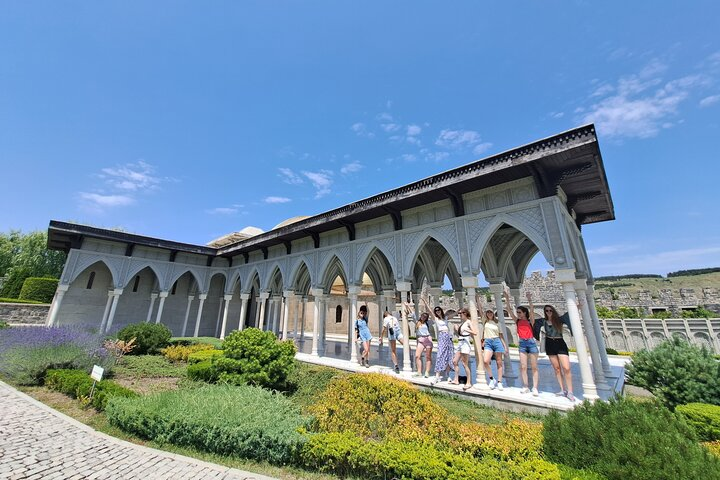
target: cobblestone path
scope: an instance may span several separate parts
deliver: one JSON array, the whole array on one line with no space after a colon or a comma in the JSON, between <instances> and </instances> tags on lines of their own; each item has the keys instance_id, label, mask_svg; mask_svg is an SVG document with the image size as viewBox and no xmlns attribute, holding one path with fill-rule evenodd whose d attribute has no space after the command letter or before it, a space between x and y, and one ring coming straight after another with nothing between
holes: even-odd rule
<instances>
[{"instance_id":1,"label":"cobblestone path","mask_svg":"<svg viewBox=\"0 0 720 480\"><path fill-rule=\"evenodd\" d=\"M180 480L185 479L272 480L267 477L133 444L96 431L87 426L52 409L5 384L0 381L0 479L141 479L145 480L166 479Z\"/></svg>"}]
</instances>

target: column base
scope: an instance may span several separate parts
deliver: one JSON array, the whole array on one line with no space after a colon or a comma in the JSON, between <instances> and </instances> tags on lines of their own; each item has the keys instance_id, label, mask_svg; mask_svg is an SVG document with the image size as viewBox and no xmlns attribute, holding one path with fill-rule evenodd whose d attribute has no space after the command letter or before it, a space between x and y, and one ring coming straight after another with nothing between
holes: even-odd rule
<instances>
[{"instance_id":1,"label":"column base","mask_svg":"<svg viewBox=\"0 0 720 480\"><path fill-rule=\"evenodd\" d=\"M597 400L601 397L597 394L596 386L593 384L582 384L583 392L583 399L592 401Z\"/></svg>"}]
</instances>

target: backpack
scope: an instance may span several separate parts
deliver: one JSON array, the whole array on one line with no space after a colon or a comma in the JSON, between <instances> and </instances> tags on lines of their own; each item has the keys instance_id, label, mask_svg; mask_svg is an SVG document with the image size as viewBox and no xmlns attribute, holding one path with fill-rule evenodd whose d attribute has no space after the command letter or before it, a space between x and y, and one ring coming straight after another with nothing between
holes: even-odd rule
<instances>
[{"instance_id":1,"label":"backpack","mask_svg":"<svg viewBox=\"0 0 720 480\"><path fill-rule=\"evenodd\" d=\"M533 335L536 340L540 340L540 337L541 331L545 323L545 320L541 318L537 318L534 323L533 328Z\"/></svg>"}]
</instances>

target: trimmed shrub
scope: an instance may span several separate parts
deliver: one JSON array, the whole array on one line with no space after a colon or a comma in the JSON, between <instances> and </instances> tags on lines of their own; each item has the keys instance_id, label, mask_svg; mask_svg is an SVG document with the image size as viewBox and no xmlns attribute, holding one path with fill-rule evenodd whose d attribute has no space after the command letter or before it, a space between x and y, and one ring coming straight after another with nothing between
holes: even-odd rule
<instances>
[{"instance_id":1,"label":"trimmed shrub","mask_svg":"<svg viewBox=\"0 0 720 480\"><path fill-rule=\"evenodd\" d=\"M297 407L285 397L260 388L249 386L235 387L224 385L206 386L200 388L172 391L134 399L112 398L107 407L106 413L110 423L130 433L159 442L191 447L213 453L267 461L273 464L289 464L301 449L304 439L298 430L306 424Z\"/></svg>"},{"instance_id":2,"label":"trimmed shrub","mask_svg":"<svg viewBox=\"0 0 720 480\"><path fill-rule=\"evenodd\" d=\"M669 408L674 409L676 405L699 402L720 405L720 366L708 349L690 344L686 341L675 337L663 342L652 350L642 350L634 354L632 360L626 367L627 382L648 389Z\"/></svg>"},{"instance_id":3,"label":"trimmed shrub","mask_svg":"<svg viewBox=\"0 0 720 480\"><path fill-rule=\"evenodd\" d=\"M617 350L612 348L606 347L606 352L607 354L618 355L618 351Z\"/></svg>"},{"instance_id":4,"label":"trimmed shrub","mask_svg":"<svg viewBox=\"0 0 720 480\"><path fill-rule=\"evenodd\" d=\"M675 410L680 414L693 429L702 441L710 442L720 440L720 406L700 403L691 403L693 404L679 405Z\"/></svg>"},{"instance_id":5,"label":"trimmed shrub","mask_svg":"<svg viewBox=\"0 0 720 480\"><path fill-rule=\"evenodd\" d=\"M92 389L93 382L88 373L82 370L64 369L57 370L48 370L45 380L45 385L49 388L60 392L75 398L88 398ZM104 410L110 398L114 397L133 398L138 396L136 393L109 380L102 380L96 384L90 404L98 411Z\"/></svg>"},{"instance_id":6,"label":"trimmed shrub","mask_svg":"<svg viewBox=\"0 0 720 480\"><path fill-rule=\"evenodd\" d=\"M709 452L699 445L694 434L684 421L657 402L638 402L622 397L617 397L607 402L584 403L563 416L554 411L545 418L543 450L549 460L563 463L575 468L588 468L610 478L643 479L720 478L720 460L712 457Z\"/></svg>"},{"instance_id":7,"label":"trimmed shrub","mask_svg":"<svg viewBox=\"0 0 720 480\"><path fill-rule=\"evenodd\" d=\"M163 356L153 355L142 355L138 356L124 356L122 363L117 365L114 370L117 374L127 376L138 378L152 377L155 378L184 377L186 373L185 365L172 362Z\"/></svg>"},{"instance_id":8,"label":"trimmed shrub","mask_svg":"<svg viewBox=\"0 0 720 480\"><path fill-rule=\"evenodd\" d=\"M319 395L324 392L333 379L350 375L350 373L334 368L310 364L296 361L294 370L288 378L289 392L291 399L302 408L306 408L315 403Z\"/></svg>"},{"instance_id":9,"label":"trimmed shrub","mask_svg":"<svg viewBox=\"0 0 720 480\"><path fill-rule=\"evenodd\" d=\"M561 480L606 480L606 477L598 473L587 470L575 469L561 464L557 465L559 471Z\"/></svg>"},{"instance_id":10,"label":"trimmed shrub","mask_svg":"<svg viewBox=\"0 0 720 480\"><path fill-rule=\"evenodd\" d=\"M127 326L120 330L117 335L119 340L129 341L135 337L135 348L128 355L135 355L154 354L159 353L160 349L167 345L171 337L171 332L168 327L162 324L146 323L135 323Z\"/></svg>"},{"instance_id":11,"label":"trimmed shrub","mask_svg":"<svg viewBox=\"0 0 720 480\"><path fill-rule=\"evenodd\" d=\"M172 337L170 340L169 345L172 346L178 345L187 346L198 344L208 344L213 345L214 348L219 349L221 348L223 340L215 337Z\"/></svg>"},{"instance_id":12,"label":"trimmed shrub","mask_svg":"<svg viewBox=\"0 0 720 480\"><path fill-rule=\"evenodd\" d=\"M41 385L47 369L74 368L89 371L96 364L109 369L114 362L106 350L100 346L100 337L86 332L64 327L43 328L39 327L14 327L3 331L0 337L0 372L8 377L11 381L21 385Z\"/></svg>"},{"instance_id":13,"label":"trimmed shrub","mask_svg":"<svg viewBox=\"0 0 720 480\"><path fill-rule=\"evenodd\" d=\"M202 381L210 383L214 383L218 381L219 375L215 369L212 360L205 360L198 363L191 363L187 369L187 375L190 380Z\"/></svg>"},{"instance_id":14,"label":"trimmed shrub","mask_svg":"<svg viewBox=\"0 0 720 480\"><path fill-rule=\"evenodd\" d=\"M46 303L51 303L58 285L59 280L55 278L41 277L27 277L24 282L19 295L19 299L24 300L31 300Z\"/></svg>"},{"instance_id":15,"label":"trimmed shrub","mask_svg":"<svg viewBox=\"0 0 720 480\"><path fill-rule=\"evenodd\" d=\"M480 458L489 456L504 460L522 460L540 458L543 442L542 425L538 423L532 423L518 419L513 419L501 425L487 425L475 423L462 423L459 429L460 433L455 443L456 450L472 453L476 457Z\"/></svg>"},{"instance_id":16,"label":"trimmed shrub","mask_svg":"<svg viewBox=\"0 0 720 480\"><path fill-rule=\"evenodd\" d=\"M354 476L361 478L376 479L397 478L423 480L448 479L457 480L484 479L488 480L501 479L551 479L560 480L560 475L556 466L539 459L520 462L504 462L491 458L477 459L436 448L432 445L422 442L405 442L390 440L379 442L368 442L358 435L343 433L326 433L312 435L302 448L301 459L302 465L306 468L323 472L331 472L341 477Z\"/></svg>"},{"instance_id":17,"label":"trimmed shrub","mask_svg":"<svg viewBox=\"0 0 720 480\"><path fill-rule=\"evenodd\" d=\"M187 362L190 354L201 351L214 350L214 346L209 344L193 344L188 346L180 345L172 345L160 350L161 352L168 360L176 362Z\"/></svg>"},{"instance_id":18,"label":"trimmed shrub","mask_svg":"<svg viewBox=\"0 0 720 480\"><path fill-rule=\"evenodd\" d=\"M190 354L187 360L189 364L199 363L207 360L211 360L223 356L223 350L211 350L201 350Z\"/></svg>"},{"instance_id":19,"label":"trimmed shrub","mask_svg":"<svg viewBox=\"0 0 720 480\"><path fill-rule=\"evenodd\" d=\"M720 457L720 441L716 441L712 442L704 442L703 445L705 447L714 455L718 457Z\"/></svg>"},{"instance_id":20,"label":"trimmed shrub","mask_svg":"<svg viewBox=\"0 0 720 480\"><path fill-rule=\"evenodd\" d=\"M223 343L223 355L213 360L213 365L217 372L219 381L234 385L241 385L248 384L276 390L288 390L287 378L294 368L296 348L292 341L278 341L272 332L264 332L254 328L249 328L242 331L234 331L227 336Z\"/></svg>"}]
</instances>

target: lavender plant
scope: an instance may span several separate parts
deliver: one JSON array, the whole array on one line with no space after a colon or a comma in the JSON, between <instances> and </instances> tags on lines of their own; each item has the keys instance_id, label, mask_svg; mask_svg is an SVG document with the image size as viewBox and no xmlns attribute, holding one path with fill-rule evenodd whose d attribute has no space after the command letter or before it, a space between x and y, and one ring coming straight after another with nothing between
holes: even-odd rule
<instances>
[{"instance_id":1,"label":"lavender plant","mask_svg":"<svg viewBox=\"0 0 720 480\"><path fill-rule=\"evenodd\" d=\"M42 383L46 370L53 368L74 368L88 371L96 364L108 368L113 364L113 358L102 345L102 338L92 333L66 327L45 328L41 327L16 327L0 331L0 373L11 381L23 385L36 385Z\"/></svg>"}]
</instances>

